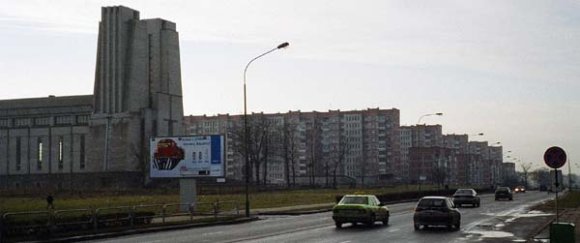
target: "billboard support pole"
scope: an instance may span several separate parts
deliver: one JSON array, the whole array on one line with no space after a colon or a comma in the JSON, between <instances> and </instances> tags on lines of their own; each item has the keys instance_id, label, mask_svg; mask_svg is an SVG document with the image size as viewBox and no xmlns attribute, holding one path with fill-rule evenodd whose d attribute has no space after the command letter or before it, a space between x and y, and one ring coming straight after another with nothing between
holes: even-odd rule
<instances>
[{"instance_id":1,"label":"billboard support pole","mask_svg":"<svg viewBox=\"0 0 580 243\"><path fill-rule=\"evenodd\" d=\"M183 212L188 212L189 210L189 205L191 204L196 205L197 201L196 179L194 178L181 178L179 179L180 187L180 211Z\"/></svg>"}]
</instances>

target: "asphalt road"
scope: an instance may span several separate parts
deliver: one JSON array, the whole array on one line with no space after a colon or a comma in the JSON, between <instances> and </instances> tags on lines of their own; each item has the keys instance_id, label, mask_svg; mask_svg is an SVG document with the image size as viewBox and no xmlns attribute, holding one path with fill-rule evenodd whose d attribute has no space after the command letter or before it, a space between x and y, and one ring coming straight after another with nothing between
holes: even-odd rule
<instances>
[{"instance_id":1,"label":"asphalt road","mask_svg":"<svg viewBox=\"0 0 580 243\"><path fill-rule=\"evenodd\" d=\"M196 228L126 236L96 241L93 242L237 242L336 242L344 243L351 242L427 242L431 243L440 242L479 242L485 237L499 237L509 237L509 233L496 230L508 221L512 221L526 211L528 207L550 198L546 193L534 192L530 191L524 194L514 194L514 201L494 201L493 195L482 195L480 208L459 208L462 214L461 231L452 231L442 228L431 228L420 231L414 231L412 223L413 209L416 203L402 203L389 205L391 216L389 226L383 226L379 221L373 226L355 225L345 224L342 229L336 229L332 220L331 212L296 216L265 216L260 220L242 224Z\"/></svg>"}]
</instances>

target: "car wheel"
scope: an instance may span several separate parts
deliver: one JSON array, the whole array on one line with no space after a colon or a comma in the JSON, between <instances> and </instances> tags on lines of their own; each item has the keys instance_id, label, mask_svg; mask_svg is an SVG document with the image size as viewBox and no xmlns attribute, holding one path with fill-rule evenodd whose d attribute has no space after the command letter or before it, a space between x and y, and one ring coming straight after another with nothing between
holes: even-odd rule
<instances>
[{"instance_id":1,"label":"car wheel","mask_svg":"<svg viewBox=\"0 0 580 243\"><path fill-rule=\"evenodd\" d=\"M452 230L456 231L459 231L460 229L460 222L458 222L454 225L454 229Z\"/></svg>"},{"instance_id":2,"label":"car wheel","mask_svg":"<svg viewBox=\"0 0 580 243\"><path fill-rule=\"evenodd\" d=\"M389 216L387 216L382 222L382 224L386 226L387 224L388 226L389 220Z\"/></svg>"},{"instance_id":3,"label":"car wheel","mask_svg":"<svg viewBox=\"0 0 580 243\"><path fill-rule=\"evenodd\" d=\"M414 226L414 230L416 231L420 230L420 225L415 223Z\"/></svg>"},{"instance_id":4,"label":"car wheel","mask_svg":"<svg viewBox=\"0 0 580 243\"><path fill-rule=\"evenodd\" d=\"M335 222L336 228L340 228L338 229L342 228L342 223L340 222Z\"/></svg>"},{"instance_id":5,"label":"car wheel","mask_svg":"<svg viewBox=\"0 0 580 243\"><path fill-rule=\"evenodd\" d=\"M374 214L373 213L370 217L369 222L368 220L367 224L372 226L372 224L373 226L376 220L376 218Z\"/></svg>"}]
</instances>

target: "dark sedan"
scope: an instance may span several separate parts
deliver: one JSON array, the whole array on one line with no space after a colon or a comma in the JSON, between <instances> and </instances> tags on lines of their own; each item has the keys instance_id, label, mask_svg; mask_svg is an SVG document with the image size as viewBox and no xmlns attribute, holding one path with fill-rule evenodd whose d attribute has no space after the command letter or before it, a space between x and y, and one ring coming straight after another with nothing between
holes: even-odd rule
<instances>
[{"instance_id":1,"label":"dark sedan","mask_svg":"<svg viewBox=\"0 0 580 243\"><path fill-rule=\"evenodd\" d=\"M496 201L502 199L514 200L513 199L513 194L510 188L508 187L500 187L496 189L495 194L495 199Z\"/></svg>"},{"instance_id":2,"label":"dark sedan","mask_svg":"<svg viewBox=\"0 0 580 243\"><path fill-rule=\"evenodd\" d=\"M474 207L480 207L480 199L477 195L477 192L473 189L459 189L454 193L453 198L454 205L461 206L465 204L468 204Z\"/></svg>"},{"instance_id":3,"label":"dark sedan","mask_svg":"<svg viewBox=\"0 0 580 243\"><path fill-rule=\"evenodd\" d=\"M441 225L454 230L460 230L461 215L451 200L447 197L435 196L428 196L420 199L415 209L414 217L413 218L415 230L420 230L422 225L424 227L431 226L437 226Z\"/></svg>"}]
</instances>

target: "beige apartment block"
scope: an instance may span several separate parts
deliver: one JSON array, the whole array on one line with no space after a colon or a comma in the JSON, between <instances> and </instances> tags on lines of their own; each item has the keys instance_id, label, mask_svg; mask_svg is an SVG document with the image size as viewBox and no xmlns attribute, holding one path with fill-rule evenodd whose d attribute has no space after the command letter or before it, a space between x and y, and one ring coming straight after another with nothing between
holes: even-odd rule
<instances>
[{"instance_id":1,"label":"beige apartment block","mask_svg":"<svg viewBox=\"0 0 580 243\"><path fill-rule=\"evenodd\" d=\"M257 113L250 114L248 123L252 131L259 129L259 124L267 124L268 144L267 160L261 163L259 170L265 173L257 177L253 171L252 180L263 180L267 183L283 184L287 183L329 186L337 184L373 184L390 183L398 172L400 160L399 155L399 111L395 109L377 109L347 111L333 110L326 112L312 112L290 111L286 113L269 114ZM224 134L227 142L226 163L227 177L236 180L242 180L244 176L243 170L245 162L244 152L242 148L243 141L240 137L244 132L244 122L243 115L220 115L214 116L186 116L184 121L187 133L191 135Z\"/></svg>"}]
</instances>

